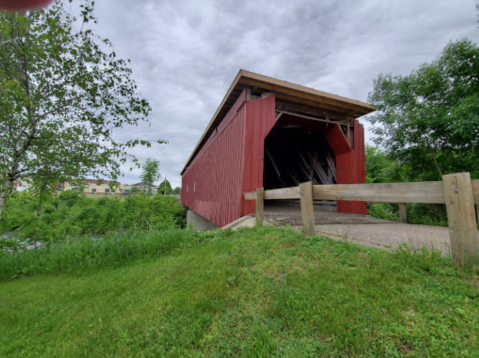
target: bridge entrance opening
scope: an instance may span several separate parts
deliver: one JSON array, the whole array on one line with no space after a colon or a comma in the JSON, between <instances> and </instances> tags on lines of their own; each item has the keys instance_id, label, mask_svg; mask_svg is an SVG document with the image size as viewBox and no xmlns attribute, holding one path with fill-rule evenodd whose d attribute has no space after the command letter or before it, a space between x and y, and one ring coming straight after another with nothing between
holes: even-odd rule
<instances>
[{"instance_id":1,"label":"bridge entrance opening","mask_svg":"<svg viewBox=\"0 0 479 358\"><path fill-rule=\"evenodd\" d=\"M297 186L301 183L311 181L313 185L330 184L336 184L336 173L335 156L323 133L327 129L328 123L299 118L289 114L283 114L266 138L265 143L263 183L265 190Z\"/></svg>"},{"instance_id":2,"label":"bridge entrance opening","mask_svg":"<svg viewBox=\"0 0 479 358\"><path fill-rule=\"evenodd\" d=\"M313 185L330 184L336 184L336 165L335 156L325 137L324 132L332 125L324 122L297 117L291 114L282 114L273 128L265 139L263 185L265 190L299 186L300 183L311 181ZM336 201L318 201L314 203L328 211L336 211ZM299 204L299 200L266 201L270 205Z\"/></svg>"}]
</instances>

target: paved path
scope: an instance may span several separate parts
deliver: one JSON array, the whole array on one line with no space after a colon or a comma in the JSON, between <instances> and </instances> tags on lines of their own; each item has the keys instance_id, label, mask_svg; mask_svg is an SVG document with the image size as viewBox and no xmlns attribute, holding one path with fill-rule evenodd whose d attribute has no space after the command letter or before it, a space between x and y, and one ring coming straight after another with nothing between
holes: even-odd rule
<instances>
[{"instance_id":1,"label":"paved path","mask_svg":"<svg viewBox=\"0 0 479 358\"><path fill-rule=\"evenodd\" d=\"M449 228L409 224L403 224L393 221L374 218L366 215L355 215L321 211L315 205L315 227L316 233L338 240L346 240L366 246L392 250L404 243L411 245L417 248L425 247L438 249L445 255L450 254ZM291 205L267 205L265 209L265 224L272 223L282 225L289 224L299 229L301 225L301 214L299 206ZM247 216L228 226L235 228L245 226L253 227L255 221L253 216Z\"/></svg>"},{"instance_id":2,"label":"paved path","mask_svg":"<svg viewBox=\"0 0 479 358\"><path fill-rule=\"evenodd\" d=\"M396 223L392 221L374 218L368 215L350 214L346 214L329 211L323 211L320 205L314 205L314 216L316 225L337 224L383 224ZM271 201L267 206L265 202L264 214L264 218L271 220L282 225L289 224L293 226L301 225L301 212L299 204L292 204L292 205L277 203Z\"/></svg>"},{"instance_id":3,"label":"paved path","mask_svg":"<svg viewBox=\"0 0 479 358\"><path fill-rule=\"evenodd\" d=\"M348 240L366 246L387 249L395 249L401 244L406 243L417 248L425 247L438 249L445 255L450 254L450 248L449 229L444 227L427 226L423 225L405 224L391 222L386 224L352 224L348 225L344 224L320 225L315 226L316 232L336 240Z\"/></svg>"},{"instance_id":4,"label":"paved path","mask_svg":"<svg viewBox=\"0 0 479 358\"><path fill-rule=\"evenodd\" d=\"M393 250L404 242L417 248L425 247L438 249L445 255L450 254L450 248L449 229L444 227L439 227L409 224L404 224L392 221L374 218L367 215L345 214L334 212L321 211L321 207L315 205L314 209L315 225L316 232L336 240L348 240L366 246ZM270 218L274 222L281 224L290 224L293 226L301 227L301 215L299 206L291 205L275 204L272 200L270 205L265 207L265 219Z\"/></svg>"}]
</instances>

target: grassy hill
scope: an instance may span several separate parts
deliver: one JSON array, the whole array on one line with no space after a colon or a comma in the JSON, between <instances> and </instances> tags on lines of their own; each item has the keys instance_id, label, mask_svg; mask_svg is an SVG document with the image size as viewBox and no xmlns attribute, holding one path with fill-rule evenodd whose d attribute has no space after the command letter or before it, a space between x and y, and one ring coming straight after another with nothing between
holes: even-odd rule
<instances>
[{"instance_id":1,"label":"grassy hill","mask_svg":"<svg viewBox=\"0 0 479 358\"><path fill-rule=\"evenodd\" d=\"M164 245L161 233L136 235L133 240L106 238L92 244L66 243L62 245L77 245L75 249L42 249L23 257L0 257L0 265L26 266L26 270L17 270L14 280L6 268L2 272L0 286L0 357L205 357L403 357L479 357L479 282L477 274L454 271L448 260L435 253L413 252L404 247L395 254L319 237L308 239L288 228L262 227L231 232L196 235L187 231L178 231L175 242ZM142 240L160 249L141 250L141 259L130 247L141 247ZM102 261L102 256L111 255L113 259ZM71 260L70 266L57 263ZM76 253L84 259L74 260Z\"/></svg>"}]
</instances>

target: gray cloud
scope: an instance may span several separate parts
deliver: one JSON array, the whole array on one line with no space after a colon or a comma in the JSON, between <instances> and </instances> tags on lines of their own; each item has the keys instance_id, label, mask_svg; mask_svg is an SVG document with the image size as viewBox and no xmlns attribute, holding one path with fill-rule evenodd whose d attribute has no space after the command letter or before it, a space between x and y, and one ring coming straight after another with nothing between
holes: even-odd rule
<instances>
[{"instance_id":1,"label":"gray cloud","mask_svg":"<svg viewBox=\"0 0 479 358\"><path fill-rule=\"evenodd\" d=\"M348 97L365 101L372 88L372 82L379 73L407 74L422 63L432 61L449 41L465 37L478 41L477 16L474 0L440 1L434 0L408 1L332 1L211 1L103 0L97 2L96 11L99 21L96 31L99 35L110 39L118 56L131 59L131 67L140 92L149 100L152 107L151 125L143 125L115 133L118 139L140 138L149 140L166 139L170 144L146 149L136 149L131 152L143 162L149 157L160 160L162 173L175 187L181 184L180 171L217 108L232 81L240 68ZM126 165L123 182L138 182L139 170L129 171Z\"/></svg>"}]
</instances>

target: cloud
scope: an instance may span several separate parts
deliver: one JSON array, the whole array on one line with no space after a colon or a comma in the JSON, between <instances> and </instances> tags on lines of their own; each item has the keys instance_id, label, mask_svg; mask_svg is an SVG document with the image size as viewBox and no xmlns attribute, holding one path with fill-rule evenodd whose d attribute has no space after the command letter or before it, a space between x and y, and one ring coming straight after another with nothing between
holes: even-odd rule
<instances>
[{"instance_id":1,"label":"cloud","mask_svg":"<svg viewBox=\"0 0 479 358\"><path fill-rule=\"evenodd\" d=\"M351 1L231 1L220 0L214 1L103 0L95 5L99 22L96 31L99 35L110 39L118 56L131 59L131 67L140 92L148 99L152 108L150 123L116 133L117 138L125 139L140 138L149 140L166 139L169 144L146 149L136 149L131 152L143 162L149 157L159 159L162 173L175 187L181 185L180 172L240 68L348 97L365 101L372 88L372 82L379 73L407 74L422 63L432 61L450 40L468 37L477 42L479 32L474 2L468 0L446 1L381 1L377 0ZM125 183L138 181L139 171L125 166ZM367 131L366 138L370 139L371 134Z\"/></svg>"}]
</instances>

